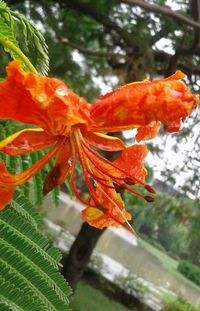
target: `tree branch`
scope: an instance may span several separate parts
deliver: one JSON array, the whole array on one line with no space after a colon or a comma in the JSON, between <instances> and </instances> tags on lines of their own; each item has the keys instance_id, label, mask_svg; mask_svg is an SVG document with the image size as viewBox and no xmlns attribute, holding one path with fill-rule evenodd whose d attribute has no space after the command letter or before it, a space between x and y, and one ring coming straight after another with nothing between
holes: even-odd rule
<instances>
[{"instance_id":1,"label":"tree branch","mask_svg":"<svg viewBox=\"0 0 200 311\"><path fill-rule=\"evenodd\" d=\"M200 24L198 21L192 20L189 18L170 9L169 7L165 6L151 4L145 1L141 0L122 0L121 2L125 3L132 6L138 6L144 9L144 10L168 16L173 18L180 22L197 29L200 29Z\"/></svg>"},{"instance_id":2,"label":"tree branch","mask_svg":"<svg viewBox=\"0 0 200 311\"><path fill-rule=\"evenodd\" d=\"M200 75L200 67L194 66L193 64L189 63L183 63L180 61L178 61L177 64L176 64L179 69L184 71L186 74L190 75L194 74L195 75ZM154 57L155 61L164 62L169 63L170 59L174 56L162 51L154 51ZM166 73L166 68L165 71Z\"/></svg>"},{"instance_id":3,"label":"tree branch","mask_svg":"<svg viewBox=\"0 0 200 311\"><path fill-rule=\"evenodd\" d=\"M126 58L126 55L124 54L118 53L107 51L96 51L89 49L83 47L73 42L68 40L67 38L59 37L58 39L61 43L70 47L76 49L80 52L84 54L95 56L110 58L117 57L121 57Z\"/></svg>"},{"instance_id":4,"label":"tree branch","mask_svg":"<svg viewBox=\"0 0 200 311\"><path fill-rule=\"evenodd\" d=\"M57 39L62 43L72 48L76 49L80 52L84 54L96 56L101 57L105 57L109 58L120 57L127 58L127 56L123 54L111 52L110 51L106 52L102 51L96 51L88 49L78 45L71 41L70 41L66 38L61 37ZM186 74L190 75L193 74L200 75L200 68L192 65L193 64L188 64L188 65L181 62L177 61L176 65L177 65L179 69L183 70ZM154 57L155 61L170 63L171 59L175 58L174 57L174 56L162 51L154 51ZM171 74L171 72L170 71L167 75Z\"/></svg>"},{"instance_id":5,"label":"tree branch","mask_svg":"<svg viewBox=\"0 0 200 311\"><path fill-rule=\"evenodd\" d=\"M194 18L197 22L200 22L200 2L196 0L192 0L192 3L191 8L192 14ZM195 40L193 45L193 49L198 50L200 49L200 32L199 28L198 31L196 28L195 35Z\"/></svg>"}]
</instances>

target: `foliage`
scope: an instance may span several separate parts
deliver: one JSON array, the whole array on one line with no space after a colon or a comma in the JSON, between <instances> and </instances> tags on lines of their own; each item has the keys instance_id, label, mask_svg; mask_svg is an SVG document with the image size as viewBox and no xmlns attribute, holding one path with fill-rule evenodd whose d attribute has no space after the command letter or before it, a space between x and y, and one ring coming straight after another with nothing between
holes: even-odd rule
<instances>
[{"instance_id":1,"label":"foliage","mask_svg":"<svg viewBox=\"0 0 200 311\"><path fill-rule=\"evenodd\" d=\"M132 8L121 1L109 1L109 9L107 0L98 1L94 6L94 1L90 0L58 1L19 1L16 8L39 25L43 25L42 30L50 49L51 67L50 75L62 77L70 87L91 101L95 99L100 91L100 85L102 81L110 88L117 83L121 83L141 79L147 76L155 76L164 75L181 67L188 75L188 82L197 92L199 88L198 78L199 74L199 56L195 54L195 46L196 31L190 27L162 14L148 13L138 7ZM177 203L165 200L161 197L162 204L150 207L138 200L134 212L135 226L151 235L155 241L161 240L169 250L177 250L187 256L193 256L193 261L198 262L199 256L197 249L199 249L199 227L196 222L197 214L192 212L194 208L190 206L187 213L182 213L182 206L185 211L185 204L184 200ZM189 173L184 188L185 193L191 193L197 197L199 186L199 160L197 156L200 143L199 134L194 145L191 153L190 149L185 155L186 160L181 169L177 166L172 172L169 162L161 176L170 182L171 186L175 184L176 178L183 171L187 169ZM59 40L61 36L66 37L83 47L97 51L111 51L123 53L126 57L101 57L82 54L62 44ZM184 2L180 0L177 4L181 3L179 13L193 18L191 6L191 1ZM181 132L184 134L178 136L179 140L184 139L185 144L194 137L194 133L198 133L199 115L195 117L196 126L191 129L188 141L186 137L187 131ZM163 154L159 151L165 148L160 142L154 148L163 158ZM155 0L150 3L165 5L166 0ZM165 47L159 46L159 42L164 38L168 40ZM174 138L174 147L177 154L179 147ZM188 48L188 54L181 54L185 47ZM16 5L17 1L8 0L9 3ZM35 197L41 200L41 192ZM170 54L166 51L172 47ZM28 161L24 158L23 165ZM2 53L2 63L5 54ZM6 161L16 161L11 158ZM186 236L190 238L189 245ZM173 229L168 228L172 223ZM34 61L34 56L32 61L39 70ZM158 161L154 160L155 167ZM180 240L176 238L181 234ZM134 202L128 206L134 206ZM173 208L177 214L173 214ZM163 235L167 241L163 241ZM186 221L183 225L179 223ZM97 80L93 78L101 77ZM11 14L15 20L15 16Z\"/></svg>"},{"instance_id":2,"label":"foliage","mask_svg":"<svg viewBox=\"0 0 200 311\"><path fill-rule=\"evenodd\" d=\"M196 202L196 206L197 212L190 217L189 225L188 240L188 248L190 256L190 261L197 265L200 265L200 249L199 245L200 237L200 211L199 204L200 203Z\"/></svg>"},{"instance_id":3,"label":"foliage","mask_svg":"<svg viewBox=\"0 0 200 311\"><path fill-rule=\"evenodd\" d=\"M186 301L180 298L180 299L175 300L169 299L164 299L164 309L163 307L162 311L198 311L200 310L199 307L195 306L194 306L190 304Z\"/></svg>"},{"instance_id":4,"label":"foliage","mask_svg":"<svg viewBox=\"0 0 200 311\"><path fill-rule=\"evenodd\" d=\"M25 68L30 70L34 69L31 63L32 62L41 74L47 74L49 67L49 61L47 47L44 38L32 22L27 19L21 14L13 11L9 9L5 2L1 0L0 3L0 42L3 46L6 52L8 52L12 58L21 60L25 67Z\"/></svg>"},{"instance_id":5,"label":"foliage","mask_svg":"<svg viewBox=\"0 0 200 311\"><path fill-rule=\"evenodd\" d=\"M2 306L6 306L13 310L33 310L37 311L46 310L50 311L63 310L68 310L69 302L68 298L71 292L64 279L58 272L59 264L61 257L60 252L49 244L48 240L41 235L40 230L40 226L42 221L35 209L19 190L17 191L15 197L12 201L10 206L0 213L0 233L1 237L0 241L1 247L0 293L0 302Z\"/></svg>"},{"instance_id":6,"label":"foliage","mask_svg":"<svg viewBox=\"0 0 200 311\"><path fill-rule=\"evenodd\" d=\"M111 301L104 295L98 290L84 282L80 282L71 303L71 308L72 306L73 311L86 311L84 310L91 311L95 310L98 311L127 311L128 309L116 302Z\"/></svg>"},{"instance_id":7,"label":"foliage","mask_svg":"<svg viewBox=\"0 0 200 311\"><path fill-rule=\"evenodd\" d=\"M186 198L171 197L169 194L160 192L156 197L156 201L151 206L139 198L133 197L127 193L124 194L124 198L128 209L133 215L134 223L133 223L137 230L137 232L143 236L145 240L166 252L175 259L187 259L199 265L199 221L198 223L199 215L199 205L197 201Z\"/></svg>"},{"instance_id":8,"label":"foliage","mask_svg":"<svg viewBox=\"0 0 200 311\"><path fill-rule=\"evenodd\" d=\"M1 266L0 273L0 310L28 310L43 311L69 310L69 297L71 290L59 271L59 262L61 259L61 254L57 249L50 245L47 239L40 233L42 221L35 207L41 204L42 200L42 174L35 176L32 182L21 187L16 191L13 199L9 205L0 214L0 245L1 249L0 262ZM6 52L8 52L12 58L18 59L23 63L25 68L34 72L35 69L27 57L28 56L39 69L41 73L45 74L48 69L48 62L47 47L43 37L32 23L19 13L11 11L2 0L0 3L0 41ZM4 161L8 168L11 174L19 170L25 170L29 164L34 162L44 154L40 152L28 155L14 157L1 153L0 160ZM14 131L22 129L20 125L13 121L1 121L0 126L0 141L8 136ZM57 196L54 191L54 200L57 200Z\"/></svg>"},{"instance_id":9,"label":"foliage","mask_svg":"<svg viewBox=\"0 0 200 311\"><path fill-rule=\"evenodd\" d=\"M189 261L184 260L180 262L178 266L178 270L185 276L190 280L200 286L200 268L197 266L189 262Z\"/></svg>"}]
</instances>

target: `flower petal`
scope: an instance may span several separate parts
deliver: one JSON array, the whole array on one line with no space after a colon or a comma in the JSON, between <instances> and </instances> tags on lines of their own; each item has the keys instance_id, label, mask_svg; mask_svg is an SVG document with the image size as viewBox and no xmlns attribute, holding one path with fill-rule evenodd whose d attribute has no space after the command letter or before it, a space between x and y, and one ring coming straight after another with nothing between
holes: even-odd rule
<instances>
[{"instance_id":1,"label":"flower petal","mask_svg":"<svg viewBox=\"0 0 200 311\"><path fill-rule=\"evenodd\" d=\"M14 186L10 186L4 185L4 184L0 182L0 210L1 210L9 203L12 198L15 188ZM7 169L5 166L4 162L1 161L0 164L0 175L9 173L8 172Z\"/></svg>"},{"instance_id":2,"label":"flower petal","mask_svg":"<svg viewBox=\"0 0 200 311\"><path fill-rule=\"evenodd\" d=\"M120 195L114 189L103 187L98 187L96 190L96 197L99 203L99 206L93 207L89 206L82 211L82 218L86 221L91 225L97 228L101 229L108 226L117 226L122 225L126 222L131 219L131 215L127 212L126 212L124 208L124 204ZM95 201L91 200L91 204Z\"/></svg>"},{"instance_id":3,"label":"flower petal","mask_svg":"<svg viewBox=\"0 0 200 311\"><path fill-rule=\"evenodd\" d=\"M199 97L193 94L189 91L184 83L178 80L184 76L180 71L165 79L152 81L144 81L140 83L132 83L118 88L112 92L100 97L91 108L91 116L94 121L93 130L96 131L109 131L113 132L147 125L153 121L159 121L166 125L178 120L189 115L196 106L199 101Z\"/></svg>"},{"instance_id":4,"label":"flower petal","mask_svg":"<svg viewBox=\"0 0 200 311\"><path fill-rule=\"evenodd\" d=\"M86 118L89 113L89 105L81 98L75 94L61 81L55 78L41 77L35 74L28 72L24 72L21 68L19 61L12 61L7 67L7 79L0 83L0 118L11 119L25 123L37 125L42 128L48 133L54 135L68 135L72 126L78 124L87 124Z\"/></svg>"},{"instance_id":5,"label":"flower petal","mask_svg":"<svg viewBox=\"0 0 200 311\"><path fill-rule=\"evenodd\" d=\"M2 200L0 204L1 208L1 209L7 204L8 204L12 197L15 187L22 184L26 182L39 171L42 167L46 165L51 158L57 153L59 149L62 145L63 140L64 139L60 138L53 147L49 150L47 154L40 159L30 167L24 171L20 173L14 174L9 173L5 166L4 162L0 162L0 199L2 196Z\"/></svg>"},{"instance_id":6,"label":"flower petal","mask_svg":"<svg viewBox=\"0 0 200 311\"><path fill-rule=\"evenodd\" d=\"M97 133L87 132L85 131L83 134L84 138L87 142L89 144L101 150L114 151L122 150L126 147L125 146L122 140L116 137L106 135L101 133Z\"/></svg>"},{"instance_id":7,"label":"flower petal","mask_svg":"<svg viewBox=\"0 0 200 311\"><path fill-rule=\"evenodd\" d=\"M139 142L142 140L148 140L156 137L159 131L160 127L160 122L154 121L145 126L141 127L140 126L137 130L136 139L136 141Z\"/></svg>"},{"instance_id":8,"label":"flower petal","mask_svg":"<svg viewBox=\"0 0 200 311\"><path fill-rule=\"evenodd\" d=\"M2 141L0 141L0 151L13 156L20 155L36 151L44 148L50 145L55 142L56 138L56 137L48 135L41 129L24 129L12 135L11 135Z\"/></svg>"},{"instance_id":9,"label":"flower petal","mask_svg":"<svg viewBox=\"0 0 200 311\"><path fill-rule=\"evenodd\" d=\"M180 130L181 126L181 125L184 120L185 119L181 118L176 121L173 121L167 124L167 132L171 133L178 132Z\"/></svg>"},{"instance_id":10,"label":"flower petal","mask_svg":"<svg viewBox=\"0 0 200 311\"><path fill-rule=\"evenodd\" d=\"M115 220L109 213L104 213L100 210L98 208L90 207L86 207L82 212L82 218L90 225L99 229L103 229L105 227L114 226L118 226L123 225L125 221L124 218L125 218L128 220L126 221L131 220L131 215L124 209L120 212L122 212L124 216L123 218L120 214Z\"/></svg>"},{"instance_id":11,"label":"flower petal","mask_svg":"<svg viewBox=\"0 0 200 311\"><path fill-rule=\"evenodd\" d=\"M146 145L132 145L134 146L127 147L122 153L118 159L114 161L114 164L119 167L123 168L123 171L129 176L135 179L137 179L141 181L144 181L146 174L147 176L147 171L144 166L144 161L146 156L148 152Z\"/></svg>"},{"instance_id":12,"label":"flower petal","mask_svg":"<svg viewBox=\"0 0 200 311\"><path fill-rule=\"evenodd\" d=\"M177 80L181 80L187 76L182 72L183 71L177 70L174 74L170 75L170 76L163 79L161 80L164 81L168 81Z\"/></svg>"},{"instance_id":13,"label":"flower petal","mask_svg":"<svg viewBox=\"0 0 200 311\"><path fill-rule=\"evenodd\" d=\"M55 187L62 184L65 180L67 177L70 167L69 161L71 154L71 150L69 142L69 140L66 140L61 147L61 148L58 153L54 164L52 168L46 177L44 182L43 191L44 195L45 195L49 192Z\"/></svg>"}]
</instances>

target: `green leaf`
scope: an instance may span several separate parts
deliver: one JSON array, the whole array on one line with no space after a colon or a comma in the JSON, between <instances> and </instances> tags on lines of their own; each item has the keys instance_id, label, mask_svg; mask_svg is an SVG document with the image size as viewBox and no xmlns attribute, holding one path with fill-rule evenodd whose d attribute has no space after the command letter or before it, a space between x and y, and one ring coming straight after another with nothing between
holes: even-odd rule
<instances>
[{"instance_id":1,"label":"green leaf","mask_svg":"<svg viewBox=\"0 0 200 311\"><path fill-rule=\"evenodd\" d=\"M58 311L69 310L69 297L71 290L64 279L60 274L58 268L61 255L57 249L50 245L47 239L40 234L38 225L40 222L39 215L27 199L18 191L10 206L7 206L0 214L0 246L1 250L0 259L0 302L1 310L54 311Z\"/></svg>"},{"instance_id":2,"label":"green leaf","mask_svg":"<svg viewBox=\"0 0 200 311\"><path fill-rule=\"evenodd\" d=\"M12 58L20 60L23 64L26 70L28 69L31 70L31 61L32 63L40 74L44 75L48 74L49 66L48 47L47 46L44 38L41 32L36 28L34 24L27 19L21 14L17 12L11 11L7 6L4 1L0 1L0 43L4 46L4 50L10 54ZM33 65L32 69L34 69Z\"/></svg>"}]
</instances>

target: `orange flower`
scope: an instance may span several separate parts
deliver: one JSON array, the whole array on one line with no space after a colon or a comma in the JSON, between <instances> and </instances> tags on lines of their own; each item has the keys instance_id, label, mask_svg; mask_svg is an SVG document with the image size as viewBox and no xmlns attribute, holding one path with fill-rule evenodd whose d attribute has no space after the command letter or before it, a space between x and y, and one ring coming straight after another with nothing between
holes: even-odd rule
<instances>
[{"instance_id":1,"label":"orange flower","mask_svg":"<svg viewBox=\"0 0 200 311\"><path fill-rule=\"evenodd\" d=\"M176 73L167 78L159 80L138 82L131 83L118 88L108 94L99 98L92 107L91 112L91 117L93 118L94 122L93 126L95 130L114 132L118 130L137 128L139 133L137 137L138 140L151 138L155 137L159 129L160 122L167 126L168 132L174 132L179 131L182 122L196 107L199 101L199 97L193 94L189 91L184 83L179 80L186 76L181 71L177 71Z\"/></svg>"},{"instance_id":2,"label":"orange flower","mask_svg":"<svg viewBox=\"0 0 200 311\"><path fill-rule=\"evenodd\" d=\"M155 137L161 121L170 128L176 128L182 118L190 114L197 104L198 99L188 91L185 85L176 80L184 76L180 72L167 79L150 82L133 83L120 88L101 98L92 106L72 92L62 81L54 78L41 77L32 73L27 73L22 70L19 61L12 61L7 68L7 79L0 83L0 118L11 119L40 127L38 128L25 129L12 135L0 142L0 151L13 156L29 153L52 145L51 149L40 160L23 172L11 175L7 170L4 163L0 161L0 210L11 200L15 187L24 183L39 171L55 155L55 161L53 167L47 175L44 182L44 195L55 187L63 183L69 172L71 186L77 198L88 206L83 212L83 218L92 225L101 228L110 225L120 225L129 226L127 220L131 218L130 214L126 212L120 194L120 189L126 189L131 192L142 197L148 201L153 201L153 197L140 195L129 186L140 183L148 192L155 193L149 185L143 184L146 173L144 166L144 160L147 154L147 149L145 145L135 145L127 148L120 139L96 132L117 131L135 127L139 128L138 140ZM75 186L75 172L77 160L81 164L87 186L92 198L89 203L84 201ZM116 161L110 162L95 150L121 151L121 155Z\"/></svg>"}]
</instances>

